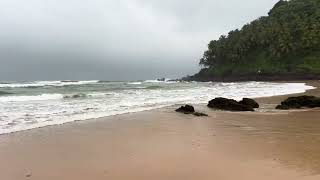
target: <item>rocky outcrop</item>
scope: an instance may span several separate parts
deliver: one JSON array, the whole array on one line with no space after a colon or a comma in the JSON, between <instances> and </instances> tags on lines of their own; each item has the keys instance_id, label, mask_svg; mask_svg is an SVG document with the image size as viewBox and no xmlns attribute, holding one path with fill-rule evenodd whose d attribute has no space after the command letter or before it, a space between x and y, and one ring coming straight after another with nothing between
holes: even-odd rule
<instances>
[{"instance_id":1,"label":"rocky outcrop","mask_svg":"<svg viewBox=\"0 0 320 180\"><path fill-rule=\"evenodd\" d=\"M259 104L254 100L249 98L244 98L240 101L239 102L239 103L245 105L250 106L254 108L259 108Z\"/></svg>"},{"instance_id":2,"label":"rocky outcrop","mask_svg":"<svg viewBox=\"0 0 320 180\"><path fill-rule=\"evenodd\" d=\"M283 110L294 109L307 108L311 108L320 107L320 99L319 97L311 96L299 96L297 97L290 97L281 103L281 105L279 105L275 108L278 109Z\"/></svg>"},{"instance_id":3,"label":"rocky outcrop","mask_svg":"<svg viewBox=\"0 0 320 180\"><path fill-rule=\"evenodd\" d=\"M216 98L210 101L209 100L208 107L213 108L224 110L233 111L254 111L254 107L253 107L250 105L241 104L241 103L236 101L236 100L224 98L220 97L221 98Z\"/></svg>"}]
</instances>

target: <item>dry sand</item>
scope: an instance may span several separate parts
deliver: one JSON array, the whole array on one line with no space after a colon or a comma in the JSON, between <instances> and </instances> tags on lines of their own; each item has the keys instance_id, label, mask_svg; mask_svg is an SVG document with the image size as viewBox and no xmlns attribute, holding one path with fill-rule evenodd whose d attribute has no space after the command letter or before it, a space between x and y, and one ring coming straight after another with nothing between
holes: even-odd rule
<instances>
[{"instance_id":1,"label":"dry sand","mask_svg":"<svg viewBox=\"0 0 320 180\"><path fill-rule=\"evenodd\" d=\"M257 112L249 113L223 112L208 109L203 105L197 105L196 108L208 113L210 117L198 117L172 112L176 107L171 107L144 112L121 115L93 120L83 121L19 132L0 136L0 180L19 180L23 179L44 180L151 180L232 180L287 180L320 179L320 109L293 111L276 111L272 108L287 96L284 96L257 99L263 107ZM320 95L319 89L306 92L306 94ZM307 82L313 85L319 87L319 82Z\"/></svg>"}]
</instances>

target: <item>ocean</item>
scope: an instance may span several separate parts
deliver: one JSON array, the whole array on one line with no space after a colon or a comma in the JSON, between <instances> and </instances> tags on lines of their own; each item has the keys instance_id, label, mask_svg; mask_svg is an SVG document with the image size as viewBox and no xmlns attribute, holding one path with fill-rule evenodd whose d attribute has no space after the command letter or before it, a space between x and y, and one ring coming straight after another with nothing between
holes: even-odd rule
<instances>
[{"instance_id":1,"label":"ocean","mask_svg":"<svg viewBox=\"0 0 320 180\"><path fill-rule=\"evenodd\" d=\"M233 98L238 100L244 97L263 97L296 93L300 93L313 88L302 83L280 83L258 82L223 83L209 82L187 82L165 81L152 80L129 82L116 82L92 80L94 81L44 81L22 82L0 82L0 134L8 133L36 128L51 125L61 124L79 120L89 120L95 118L148 110L179 104L193 104L206 103L210 100L216 97L222 97Z\"/></svg>"}]
</instances>

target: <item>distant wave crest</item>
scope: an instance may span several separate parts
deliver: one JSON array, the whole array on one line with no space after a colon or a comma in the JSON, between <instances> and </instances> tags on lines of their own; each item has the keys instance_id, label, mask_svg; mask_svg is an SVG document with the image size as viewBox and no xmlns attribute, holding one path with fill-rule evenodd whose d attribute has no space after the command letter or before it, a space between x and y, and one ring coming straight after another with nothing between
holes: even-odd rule
<instances>
[{"instance_id":1,"label":"distant wave crest","mask_svg":"<svg viewBox=\"0 0 320 180\"><path fill-rule=\"evenodd\" d=\"M178 83L178 81L169 79L167 78L163 79L151 80L145 80L144 83Z\"/></svg>"},{"instance_id":2,"label":"distant wave crest","mask_svg":"<svg viewBox=\"0 0 320 180\"><path fill-rule=\"evenodd\" d=\"M91 98L96 98L108 96L110 94L104 93L93 93L87 94L83 93L67 94L61 94L55 93L57 94L43 94L37 95L13 96L4 96L0 97L0 102L22 102L39 101L58 100L68 99L72 99ZM0 92L1 94L1 90Z\"/></svg>"},{"instance_id":3,"label":"distant wave crest","mask_svg":"<svg viewBox=\"0 0 320 180\"><path fill-rule=\"evenodd\" d=\"M23 96L10 96L0 97L0 102L24 102L35 101L39 101L54 100L63 99L63 95L61 94L41 94L41 95Z\"/></svg>"},{"instance_id":4,"label":"distant wave crest","mask_svg":"<svg viewBox=\"0 0 320 180\"><path fill-rule=\"evenodd\" d=\"M13 83L0 83L0 88L34 88L48 86L62 86L75 85L92 84L100 82L97 80L92 80L90 81L37 81L33 82L17 83L11 82Z\"/></svg>"},{"instance_id":5,"label":"distant wave crest","mask_svg":"<svg viewBox=\"0 0 320 180\"><path fill-rule=\"evenodd\" d=\"M130 82L126 84L133 85L141 85L143 83L141 82Z\"/></svg>"}]
</instances>

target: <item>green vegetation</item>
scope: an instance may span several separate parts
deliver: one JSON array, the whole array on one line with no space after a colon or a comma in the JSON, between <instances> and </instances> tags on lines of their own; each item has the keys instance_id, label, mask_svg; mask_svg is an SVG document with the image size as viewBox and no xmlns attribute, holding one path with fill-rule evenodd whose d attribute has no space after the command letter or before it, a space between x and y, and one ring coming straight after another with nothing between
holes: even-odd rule
<instances>
[{"instance_id":1,"label":"green vegetation","mask_svg":"<svg viewBox=\"0 0 320 180\"><path fill-rule=\"evenodd\" d=\"M250 74L268 74L313 73L317 74L320 73L320 0L294 0L288 1L280 0L270 11L268 16L262 17L250 23L243 26L241 30L237 29L229 32L227 36L223 35L217 40L211 41L208 46L208 50L204 53L203 57L200 61L200 65L204 67L196 76L232 76Z\"/></svg>"}]
</instances>

